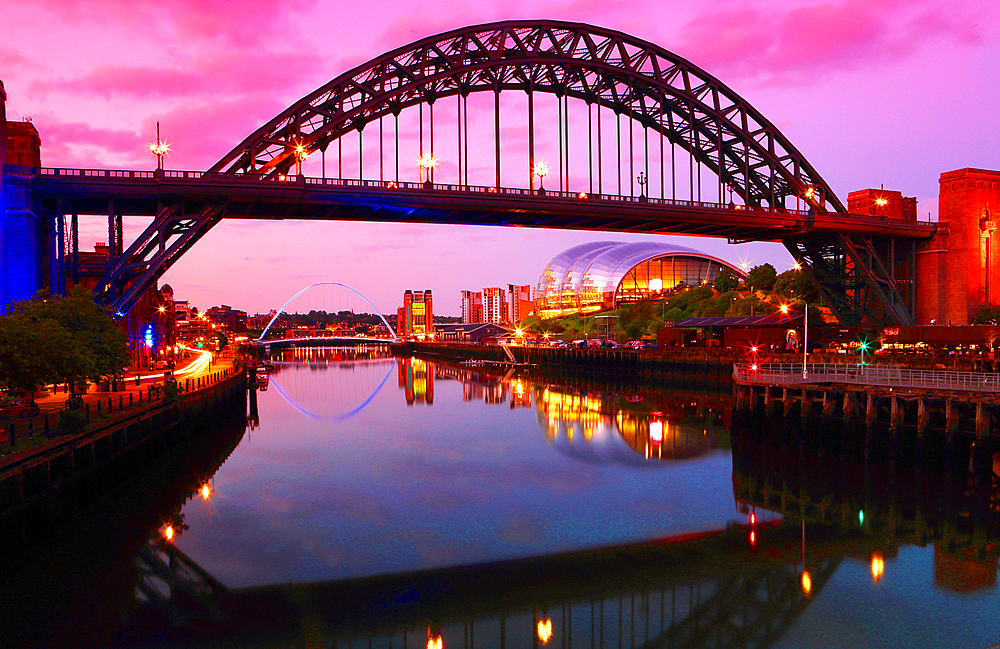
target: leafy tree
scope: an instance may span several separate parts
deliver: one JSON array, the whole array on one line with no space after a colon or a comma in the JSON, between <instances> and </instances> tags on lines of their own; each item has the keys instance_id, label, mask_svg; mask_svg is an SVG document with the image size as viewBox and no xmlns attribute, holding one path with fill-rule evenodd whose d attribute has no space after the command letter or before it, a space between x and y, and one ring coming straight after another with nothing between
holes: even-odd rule
<instances>
[{"instance_id":1,"label":"leafy tree","mask_svg":"<svg viewBox=\"0 0 1000 649\"><path fill-rule=\"evenodd\" d=\"M0 383L12 390L32 391L47 383L64 381L74 386L83 379L94 381L121 376L130 359L125 335L105 311L94 302L90 293L82 287L76 287L65 297L43 295L17 304L11 313L0 319Z\"/></svg>"},{"instance_id":2,"label":"leafy tree","mask_svg":"<svg viewBox=\"0 0 1000 649\"><path fill-rule=\"evenodd\" d=\"M791 269L778 275L773 286L773 290L775 294L785 299L793 298L802 300L806 302L812 302L818 300L818 292L813 284L802 270Z\"/></svg>"},{"instance_id":3,"label":"leafy tree","mask_svg":"<svg viewBox=\"0 0 1000 649\"><path fill-rule=\"evenodd\" d=\"M731 268L723 268L717 276L713 284L713 288L720 293L725 293L739 289L741 279Z\"/></svg>"},{"instance_id":4,"label":"leafy tree","mask_svg":"<svg viewBox=\"0 0 1000 649\"><path fill-rule=\"evenodd\" d=\"M745 282L755 289L767 291L772 289L777 279L777 273L772 264L766 263L753 267L750 271Z\"/></svg>"},{"instance_id":5,"label":"leafy tree","mask_svg":"<svg viewBox=\"0 0 1000 649\"><path fill-rule=\"evenodd\" d=\"M39 302L35 300L25 300L15 305L9 314L0 318L0 383L9 391L19 395L37 390L40 386L58 380L57 360L61 350L70 342L67 333L55 322L42 316Z\"/></svg>"},{"instance_id":6,"label":"leafy tree","mask_svg":"<svg viewBox=\"0 0 1000 649\"><path fill-rule=\"evenodd\" d=\"M981 304L979 310L973 318L973 324L996 324L1000 315L1000 306L989 304Z\"/></svg>"}]
</instances>

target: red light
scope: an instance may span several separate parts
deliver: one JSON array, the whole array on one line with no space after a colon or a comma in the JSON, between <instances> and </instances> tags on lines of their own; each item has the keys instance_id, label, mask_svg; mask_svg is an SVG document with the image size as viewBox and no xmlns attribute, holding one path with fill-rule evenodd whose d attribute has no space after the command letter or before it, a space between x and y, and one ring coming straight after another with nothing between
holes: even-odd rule
<instances>
[{"instance_id":1,"label":"red light","mask_svg":"<svg viewBox=\"0 0 1000 649\"><path fill-rule=\"evenodd\" d=\"M755 544L755 533L752 529L749 537L750 543L753 547Z\"/></svg>"},{"instance_id":2,"label":"red light","mask_svg":"<svg viewBox=\"0 0 1000 649\"><path fill-rule=\"evenodd\" d=\"M751 525L754 525L755 523L755 513L751 513L750 517L750 521Z\"/></svg>"}]
</instances>

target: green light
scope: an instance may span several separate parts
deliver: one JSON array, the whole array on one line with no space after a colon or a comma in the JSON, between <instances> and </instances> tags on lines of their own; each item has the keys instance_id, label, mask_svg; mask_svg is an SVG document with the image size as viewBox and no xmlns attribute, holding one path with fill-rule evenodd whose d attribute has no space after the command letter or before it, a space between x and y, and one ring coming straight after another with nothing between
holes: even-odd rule
<instances>
[{"instance_id":1,"label":"green light","mask_svg":"<svg viewBox=\"0 0 1000 649\"><path fill-rule=\"evenodd\" d=\"M864 514L863 510L859 510L858 518L859 522L859 526L864 524Z\"/></svg>"}]
</instances>

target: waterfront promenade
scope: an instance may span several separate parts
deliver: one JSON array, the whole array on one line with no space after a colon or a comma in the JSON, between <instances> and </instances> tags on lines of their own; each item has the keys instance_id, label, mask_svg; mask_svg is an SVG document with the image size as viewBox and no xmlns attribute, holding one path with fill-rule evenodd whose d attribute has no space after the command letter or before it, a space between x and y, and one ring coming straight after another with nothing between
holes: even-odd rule
<instances>
[{"instance_id":1,"label":"waterfront promenade","mask_svg":"<svg viewBox=\"0 0 1000 649\"><path fill-rule=\"evenodd\" d=\"M9 417L0 420L0 439L6 439L0 445L0 469L47 449L54 443L66 441L71 436L58 429L59 413L66 409L68 395L64 385L50 386L36 399L40 412L36 416L28 418ZM87 428L80 435L122 412L139 410L151 401L160 400L164 395L164 371L141 371L128 371L116 386L89 384L86 392L81 394L81 409L90 414ZM216 354L194 350L194 355L179 365L173 373L180 389L189 392L208 387L213 383L212 377L225 373L239 362L230 349Z\"/></svg>"}]
</instances>

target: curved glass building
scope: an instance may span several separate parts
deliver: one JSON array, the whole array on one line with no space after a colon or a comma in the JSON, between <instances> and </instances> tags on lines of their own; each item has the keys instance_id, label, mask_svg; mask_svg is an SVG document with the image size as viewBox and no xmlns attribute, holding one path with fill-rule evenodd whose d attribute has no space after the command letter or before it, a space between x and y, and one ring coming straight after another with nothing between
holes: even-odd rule
<instances>
[{"instance_id":1,"label":"curved glass building","mask_svg":"<svg viewBox=\"0 0 1000 649\"><path fill-rule=\"evenodd\" d=\"M587 313L615 307L619 304L633 302L683 287L712 283L723 268L730 268L738 274L744 274L735 266L691 248L668 243L646 242L631 243L602 241L582 244L564 251L551 260L539 278L536 295L536 312L542 319L578 313Z\"/></svg>"}]
</instances>

